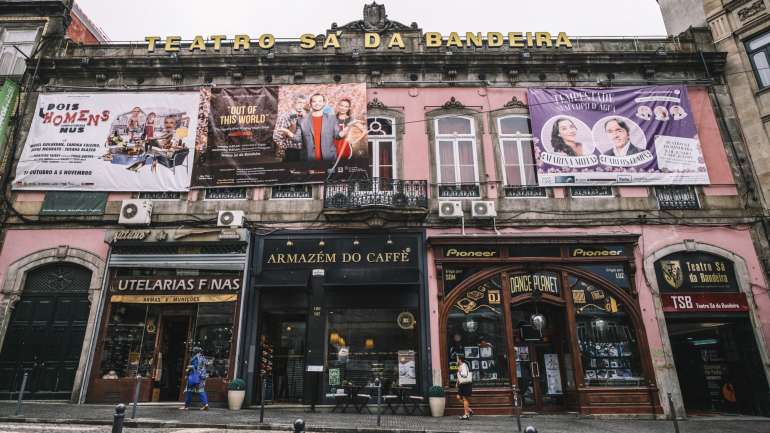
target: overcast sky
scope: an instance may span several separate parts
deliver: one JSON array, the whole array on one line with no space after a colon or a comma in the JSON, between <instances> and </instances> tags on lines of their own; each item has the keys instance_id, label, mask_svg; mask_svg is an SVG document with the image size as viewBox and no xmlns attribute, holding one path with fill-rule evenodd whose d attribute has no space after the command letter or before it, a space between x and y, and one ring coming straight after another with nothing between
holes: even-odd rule
<instances>
[{"instance_id":1,"label":"overcast sky","mask_svg":"<svg viewBox=\"0 0 770 433\"><path fill-rule=\"evenodd\" d=\"M89 17L104 30L112 41L144 40L147 35L178 35L190 40L194 35L224 34L230 37L235 34L246 34L255 37L263 33L270 33L279 38L297 38L304 33L322 34L334 21L341 25L362 18L364 0L218 0L214 1L192 0L76 0ZM665 35L665 29L656 0L462 0L384 0L389 19L408 25L415 21L425 31L451 32L532 31L566 32L570 35L597 36L641 35L646 36Z\"/></svg>"}]
</instances>

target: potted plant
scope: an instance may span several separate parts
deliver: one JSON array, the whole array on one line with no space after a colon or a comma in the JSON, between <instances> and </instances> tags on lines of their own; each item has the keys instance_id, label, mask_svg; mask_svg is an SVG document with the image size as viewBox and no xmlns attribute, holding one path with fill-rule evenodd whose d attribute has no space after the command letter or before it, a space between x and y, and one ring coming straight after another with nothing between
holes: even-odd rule
<instances>
[{"instance_id":1,"label":"potted plant","mask_svg":"<svg viewBox=\"0 0 770 433\"><path fill-rule=\"evenodd\" d=\"M245 381L239 378L236 378L229 382L228 387L228 406L230 410L240 410L243 404L245 396L245 389L246 385Z\"/></svg>"},{"instance_id":2,"label":"potted plant","mask_svg":"<svg viewBox=\"0 0 770 433\"><path fill-rule=\"evenodd\" d=\"M429 402L431 413L433 417L442 417L444 413L446 401L445 400L445 394L444 389L440 386L432 386L429 390Z\"/></svg>"}]
</instances>

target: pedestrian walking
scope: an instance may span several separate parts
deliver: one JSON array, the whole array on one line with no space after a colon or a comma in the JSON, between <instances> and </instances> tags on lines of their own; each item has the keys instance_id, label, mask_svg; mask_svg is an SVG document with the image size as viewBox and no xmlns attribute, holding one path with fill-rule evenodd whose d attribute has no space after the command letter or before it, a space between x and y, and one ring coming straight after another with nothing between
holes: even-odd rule
<instances>
[{"instance_id":1,"label":"pedestrian walking","mask_svg":"<svg viewBox=\"0 0 770 433\"><path fill-rule=\"evenodd\" d=\"M457 362L458 370L457 377L458 399L462 401L463 405L464 413L460 418L462 420L469 420L474 413L470 406L470 398L472 394L472 374L463 354L457 354Z\"/></svg>"},{"instance_id":2,"label":"pedestrian walking","mask_svg":"<svg viewBox=\"0 0 770 433\"><path fill-rule=\"evenodd\" d=\"M187 369L187 383L185 389L185 404L179 409L187 410L191 407L193 394L198 394L200 400L202 405L201 410L205 411L209 409L208 398L205 389L205 381L208 375L206 369L207 361L201 348L197 346L192 349L193 355L190 364Z\"/></svg>"}]
</instances>

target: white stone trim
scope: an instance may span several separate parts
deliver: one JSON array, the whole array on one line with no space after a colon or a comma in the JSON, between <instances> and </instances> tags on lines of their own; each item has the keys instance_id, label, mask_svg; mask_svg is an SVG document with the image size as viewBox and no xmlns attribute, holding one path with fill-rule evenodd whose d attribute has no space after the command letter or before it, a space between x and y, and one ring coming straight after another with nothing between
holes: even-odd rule
<instances>
[{"instance_id":1,"label":"white stone trim","mask_svg":"<svg viewBox=\"0 0 770 433\"><path fill-rule=\"evenodd\" d=\"M96 319L102 286L102 281L105 268L105 261L97 254L77 248L62 245L32 253L13 262L6 271L6 276L0 291L0 348L2 346L6 331L10 320L11 312L16 302L20 300L26 279L27 272L37 267L48 264L63 262L76 264L84 267L91 271L91 279L88 291L88 298L91 305L78 367L74 381L71 397L72 402L78 401L81 385L84 379L83 374L86 369L87 356L92 350L90 337L93 333L96 325Z\"/></svg>"},{"instance_id":2,"label":"white stone trim","mask_svg":"<svg viewBox=\"0 0 770 433\"><path fill-rule=\"evenodd\" d=\"M770 379L770 360L767 347L752 290L752 285L748 267L745 260L740 256L730 251L717 246L689 239L659 249L644 257L644 274L651 291L656 318L660 333L664 360L664 365L653 365L663 408L666 415L671 416L667 399L667 393L671 393L676 415L681 418L686 416L681 390L677 374L670 340L654 267L655 262L664 257L677 252L704 252L719 256L729 260L733 263L740 292L746 295L749 308L749 315L761 359L764 366L766 380Z\"/></svg>"}]
</instances>

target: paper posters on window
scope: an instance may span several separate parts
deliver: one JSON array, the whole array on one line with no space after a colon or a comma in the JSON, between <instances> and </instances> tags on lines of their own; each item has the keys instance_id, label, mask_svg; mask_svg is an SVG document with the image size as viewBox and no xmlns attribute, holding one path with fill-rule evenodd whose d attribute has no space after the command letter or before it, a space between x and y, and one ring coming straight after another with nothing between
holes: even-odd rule
<instances>
[{"instance_id":1,"label":"paper posters on window","mask_svg":"<svg viewBox=\"0 0 770 433\"><path fill-rule=\"evenodd\" d=\"M563 394L561 376L560 371L558 354L544 354L544 360L547 383L547 394L554 395Z\"/></svg>"},{"instance_id":2,"label":"paper posters on window","mask_svg":"<svg viewBox=\"0 0 770 433\"><path fill-rule=\"evenodd\" d=\"M197 129L199 92L158 93L60 93L42 94L38 97L36 110L24 148L17 167L13 188L17 190L129 191L184 191L189 189L192 166L195 137L192 132Z\"/></svg>"},{"instance_id":3,"label":"paper posters on window","mask_svg":"<svg viewBox=\"0 0 770 433\"><path fill-rule=\"evenodd\" d=\"M694 122L686 85L606 88L551 88L529 89L528 99L534 137L539 185L544 186L578 184L615 185L632 185L709 184L708 174Z\"/></svg>"},{"instance_id":4,"label":"paper posters on window","mask_svg":"<svg viewBox=\"0 0 770 433\"><path fill-rule=\"evenodd\" d=\"M331 179L366 178L369 164L366 119L366 86L362 84L320 84L316 85L263 86L228 88L206 88L201 90L201 120L197 135L196 166L192 182L194 187L220 187L321 182Z\"/></svg>"},{"instance_id":5,"label":"paper posters on window","mask_svg":"<svg viewBox=\"0 0 770 433\"><path fill-rule=\"evenodd\" d=\"M398 380L399 386L412 385L416 385L416 371L415 352L410 350L408 351L398 351L398 374L399 372Z\"/></svg>"}]
</instances>

